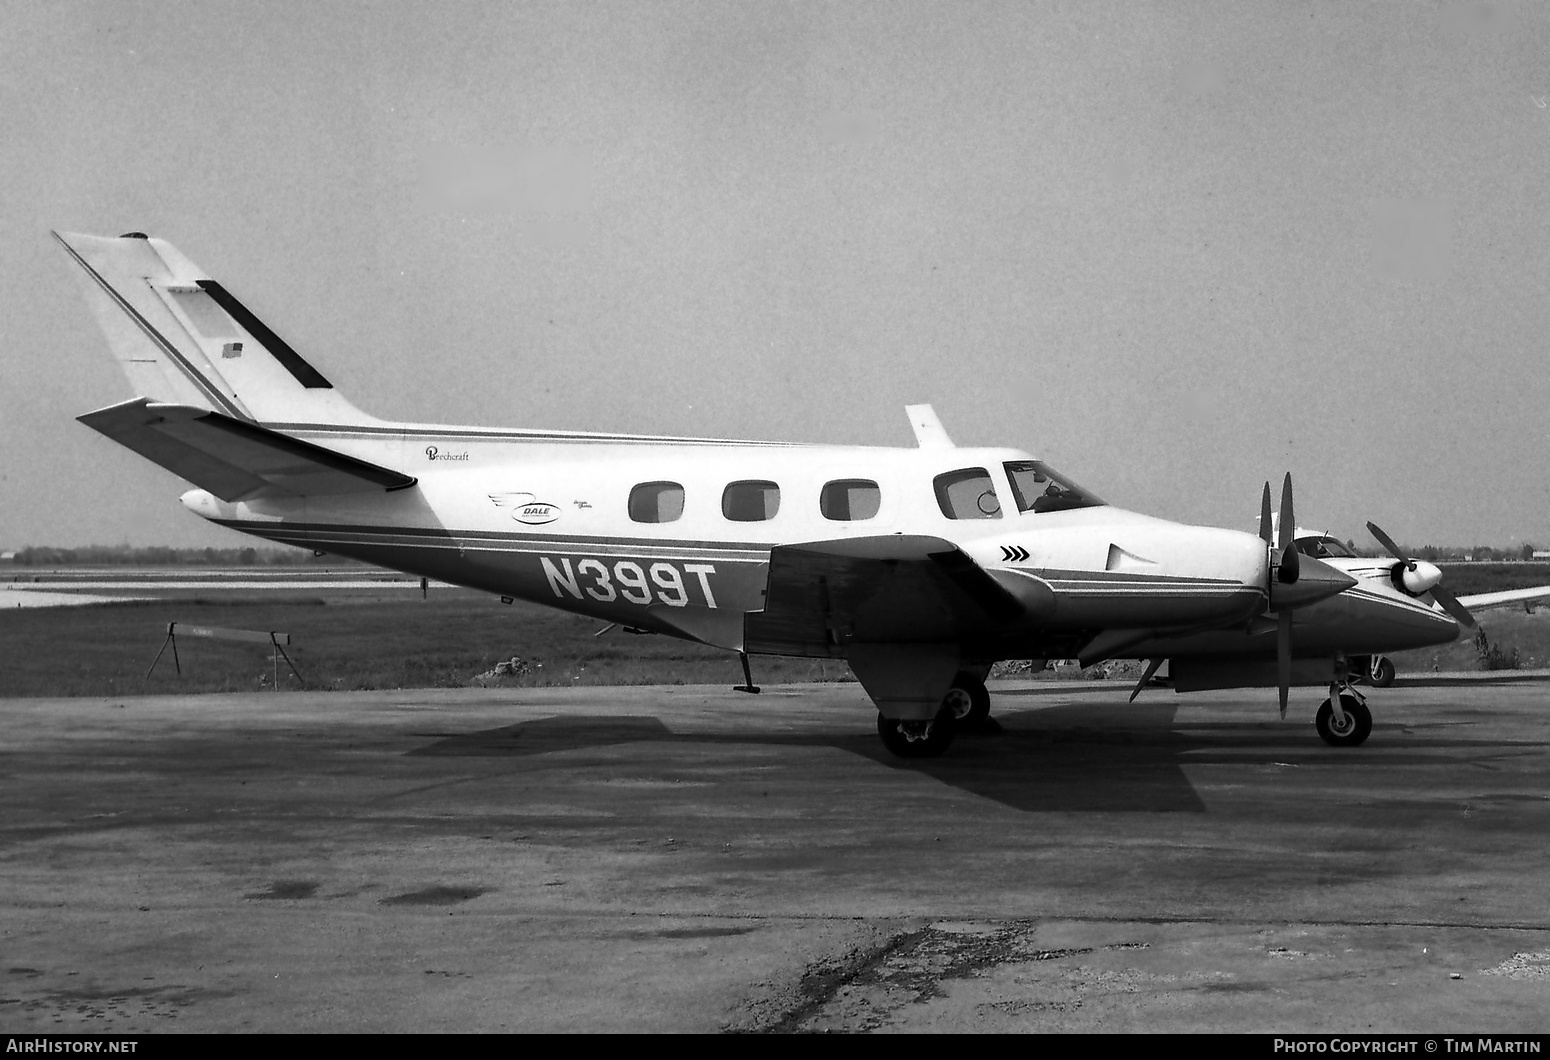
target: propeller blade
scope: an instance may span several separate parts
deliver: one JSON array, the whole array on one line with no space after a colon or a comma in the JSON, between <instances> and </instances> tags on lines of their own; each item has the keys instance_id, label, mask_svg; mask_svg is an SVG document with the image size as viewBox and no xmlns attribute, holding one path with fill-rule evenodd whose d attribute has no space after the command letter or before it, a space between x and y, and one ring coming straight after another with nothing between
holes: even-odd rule
<instances>
[{"instance_id":1,"label":"propeller blade","mask_svg":"<svg viewBox=\"0 0 1550 1060\"><path fill-rule=\"evenodd\" d=\"M1461 625L1467 628L1474 628L1477 624L1472 614L1460 604L1455 596L1440 584L1432 586L1429 591L1436 602ZM1367 529L1391 554L1412 570L1415 570L1415 561L1408 557L1375 523L1367 522Z\"/></svg>"},{"instance_id":2,"label":"propeller blade","mask_svg":"<svg viewBox=\"0 0 1550 1060\"><path fill-rule=\"evenodd\" d=\"M1280 717L1285 720L1289 696L1291 673L1291 627L1292 617L1289 611L1283 611L1278 614L1277 637L1277 662Z\"/></svg>"},{"instance_id":3,"label":"propeller blade","mask_svg":"<svg viewBox=\"0 0 1550 1060\"><path fill-rule=\"evenodd\" d=\"M1272 520L1272 511L1271 488L1268 481L1264 484L1259 530L1259 537L1268 544L1273 543Z\"/></svg>"},{"instance_id":4,"label":"propeller blade","mask_svg":"<svg viewBox=\"0 0 1550 1060\"><path fill-rule=\"evenodd\" d=\"M1439 584L1431 588L1430 592L1434 599L1461 625L1467 628L1472 628L1476 627L1476 621L1472 614L1460 604L1456 597L1448 590Z\"/></svg>"},{"instance_id":5,"label":"propeller blade","mask_svg":"<svg viewBox=\"0 0 1550 1060\"><path fill-rule=\"evenodd\" d=\"M1295 541L1295 519L1293 511L1293 489L1290 473L1287 471L1283 483L1279 521L1277 547L1283 551Z\"/></svg>"},{"instance_id":6,"label":"propeller blade","mask_svg":"<svg viewBox=\"0 0 1550 1060\"><path fill-rule=\"evenodd\" d=\"M1374 523L1369 521L1366 525L1369 531L1390 554L1403 563L1410 564L1411 560L1395 542L1380 528Z\"/></svg>"}]
</instances>

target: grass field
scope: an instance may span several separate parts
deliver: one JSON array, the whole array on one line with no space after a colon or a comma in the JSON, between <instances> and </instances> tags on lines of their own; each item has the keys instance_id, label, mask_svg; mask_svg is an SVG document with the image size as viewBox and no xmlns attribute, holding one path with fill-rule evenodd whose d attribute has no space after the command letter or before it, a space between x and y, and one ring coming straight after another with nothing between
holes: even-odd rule
<instances>
[{"instance_id":1,"label":"grass field","mask_svg":"<svg viewBox=\"0 0 1550 1060\"><path fill-rule=\"evenodd\" d=\"M177 647L183 673L179 677L169 648L148 680L145 676L163 643L168 622L287 632L293 637L290 652L308 687L336 690L480 685L741 684L742 673L736 655L668 637L630 635L617 628L597 638L600 622L521 602L507 606L485 593L438 587L425 599L409 588L303 590L171 590L162 599L80 607L0 610L0 696L114 696L177 692L249 691L274 687L269 651L260 645L180 637ZM1481 614L1489 641L1527 667L1550 666L1550 606L1528 614L1520 607ZM1459 595L1550 583L1550 565L1481 564L1446 568L1447 582ZM755 683L853 680L842 662L759 657L753 660ZM1478 652L1468 636L1452 644L1397 654L1394 661L1401 673L1479 669ZM500 661L521 660L517 673L485 677ZM1137 664L1110 664L1115 680L1133 680ZM281 660L280 687L299 687Z\"/></svg>"},{"instance_id":2,"label":"grass field","mask_svg":"<svg viewBox=\"0 0 1550 1060\"><path fill-rule=\"evenodd\" d=\"M1459 596L1550 584L1550 563L1487 563L1441 564L1445 584L1454 594Z\"/></svg>"},{"instance_id":3,"label":"grass field","mask_svg":"<svg viewBox=\"0 0 1550 1060\"><path fill-rule=\"evenodd\" d=\"M264 645L189 638L176 641L183 675L176 674L170 647L148 681L145 676L164 641L168 622L285 632L293 637L288 651L309 687L336 689L467 686L500 662L515 657L527 664L524 673L487 679L484 683L514 685L742 683L737 655L668 637L630 635L618 629L594 638L603 623L520 602L507 606L487 594L440 587L426 599L407 589L287 595L276 591L239 591L93 606L0 611L0 696L107 696L178 692L249 691L272 687L271 655ZM755 682L851 679L848 669L838 662L755 658ZM280 660L281 687L299 687Z\"/></svg>"}]
</instances>

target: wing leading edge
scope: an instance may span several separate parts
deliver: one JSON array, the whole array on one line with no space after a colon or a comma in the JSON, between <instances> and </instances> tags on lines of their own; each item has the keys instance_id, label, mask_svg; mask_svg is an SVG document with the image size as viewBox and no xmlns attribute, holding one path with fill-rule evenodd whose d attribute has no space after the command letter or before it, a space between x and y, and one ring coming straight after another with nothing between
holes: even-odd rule
<instances>
[{"instance_id":1,"label":"wing leading edge","mask_svg":"<svg viewBox=\"0 0 1550 1060\"><path fill-rule=\"evenodd\" d=\"M1458 602L1469 611L1483 610L1533 601L1550 596L1550 585L1537 587L1499 591L1458 597Z\"/></svg>"}]
</instances>

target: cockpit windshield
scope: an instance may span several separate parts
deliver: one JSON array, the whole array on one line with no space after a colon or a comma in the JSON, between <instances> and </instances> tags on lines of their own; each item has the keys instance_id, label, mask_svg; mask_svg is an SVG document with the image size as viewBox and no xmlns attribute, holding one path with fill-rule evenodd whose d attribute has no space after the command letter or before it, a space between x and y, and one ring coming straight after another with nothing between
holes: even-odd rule
<instances>
[{"instance_id":1,"label":"cockpit windshield","mask_svg":"<svg viewBox=\"0 0 1550 1060\"><path fill-rule=\"evenodd\" d=\"M1355 553L1343 543L1327 534L1316 537L1302 537L1295 542L1299 552L1317 559L1336 558L1355 558Z\"/></svg>"},{"instance_id":2,"label":"cockpit windshield","mask_svg":"<svg viewBox=\"0 0 1550 1060\"><path fill-rule=\"evenodd\" d=\"M1054 471L1041 460L1008 462L1004 464L1019 512L1046 513L1088 507L1104 506L1105 502Z\"/></svg>"}]
</instances>

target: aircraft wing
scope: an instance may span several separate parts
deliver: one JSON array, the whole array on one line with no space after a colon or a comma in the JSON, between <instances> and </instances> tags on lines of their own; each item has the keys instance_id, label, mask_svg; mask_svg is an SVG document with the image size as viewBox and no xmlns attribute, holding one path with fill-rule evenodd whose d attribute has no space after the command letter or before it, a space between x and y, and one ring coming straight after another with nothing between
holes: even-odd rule
<instances>
[{"instance_id":1,"label":"aircraft wing","mask_svg":"<svg viewBox=\"0 0 1550 1060\"><path fill-rule=\"evenodd\" d=\"M1543 598L1550 597L1550 586L1536 587L1501 591L1457 597L1458 601L1463 607L1471 612L1510 605Z\"/></svg>"},{"instance_id":2,"label":"aircraft wing","mask_svg":"<svg viewBox=\"0 0 1550 1060\"><path fill-rule=\"evenodd\" d=\"M1023 603L953 543L931 536L889 535L803 543L772 548L765 609L747 614L745 629L746 651L810 656L841 655L850 643L928 643L961 642L994 633L1026 615Z\"/></svg>"},{"instance_id":3,"label":"aircraft wing","mask_svg":"<svg viewBox=\"0 0 1550 1060\"><path fill-rule=\"evenodd\" d=\"M327 495L400 489L416 484L416 478L248 422L195 406L156 403L144 397L79 416L79 421L229 503L273 487L296 496Z\"/></svg>"}]
</instances>

